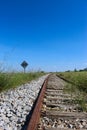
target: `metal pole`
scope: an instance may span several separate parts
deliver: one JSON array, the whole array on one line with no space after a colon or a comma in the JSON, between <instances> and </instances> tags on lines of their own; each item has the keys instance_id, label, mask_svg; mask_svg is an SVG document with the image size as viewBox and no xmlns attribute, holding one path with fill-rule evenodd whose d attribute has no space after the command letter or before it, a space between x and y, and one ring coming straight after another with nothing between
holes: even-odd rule
<instances>
[{"instance_id":1,"label":"metal pole","mask_svg":"<svg viewBox=\"0 0 87 130\"><path fill-rule=\"evenodd\" d=\"M24 69L24 74L25 72L25 67Z\"/></svg>"}]
</instances>

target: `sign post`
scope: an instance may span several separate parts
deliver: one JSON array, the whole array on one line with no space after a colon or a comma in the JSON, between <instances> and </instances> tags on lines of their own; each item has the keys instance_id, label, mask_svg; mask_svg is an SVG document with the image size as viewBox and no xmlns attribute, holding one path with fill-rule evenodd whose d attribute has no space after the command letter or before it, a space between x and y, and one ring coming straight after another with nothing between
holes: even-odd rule
<instances>
[{"instance_id":1,"label":"sign post","mask_svg":"<svg viewBox=\"0 0 87 130\"><path fill-rule=\"evenodd\" d=\"M28 65L29 64L25 61L24 60L21 64L21 65L24 69L24 74L25 72L25 70Z\"/></svg>"}]
</instances>

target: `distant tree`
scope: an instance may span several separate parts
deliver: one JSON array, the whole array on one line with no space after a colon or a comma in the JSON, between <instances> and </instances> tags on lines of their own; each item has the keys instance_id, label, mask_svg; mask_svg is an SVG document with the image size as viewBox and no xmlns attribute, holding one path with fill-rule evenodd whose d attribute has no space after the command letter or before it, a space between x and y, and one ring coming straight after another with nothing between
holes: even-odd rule
<instances>
[{"instance_id":1,"label":"distant tree","mask_svg":"<svg viewBox=\"0 0 87 130\"><path fill-rule=\"evenodd\" d=\"M72 72L70 70L66 70L68 71L64 71L67 72Z\"/></svg>"},{"instance_id":2,"label":"distant tree","mask_svg":"<svg viewBox=\"0 0 87 130\"><path fill-rule=\"evenodd\" d=\"M41 73L46 73L43 71L41 71Z\"/></svg>"},{"instance_id":3,"label":"distant tree","mask_svg":"<svg viewBox=\"0 0 87 130\"><path fill-rule=\"evenodd\" d=\"M78 70L81 72L82 71L87 71L87 68L82 69Z\"/></svg>"},{"instance_id":4,"label":"distant tree","mask_svg":"<svg viewBox=\"0 0 87 130\"><path fill-rule=\"evenodd\" d=\"M87 71L87 68L84 68L84 71Z\"/></svg>"},{"instance_id":5,"label":"distant tree","mask_svg":"<svg viewBox=\"0 0 87 130\"><path fill-rule=\"evenodd\" d=\"M74 72L77 72L77 69L75 67Z\"/></svg>"},{"instance_id":6,"label":"distant tree","mask_svg":"<svg viewBox=\"0 0 87 130\"><path fill-rule=\"evenodd\" d=\"M84 70L81 69L78 71L82 72Z\"/></svg>"}]
</instances>

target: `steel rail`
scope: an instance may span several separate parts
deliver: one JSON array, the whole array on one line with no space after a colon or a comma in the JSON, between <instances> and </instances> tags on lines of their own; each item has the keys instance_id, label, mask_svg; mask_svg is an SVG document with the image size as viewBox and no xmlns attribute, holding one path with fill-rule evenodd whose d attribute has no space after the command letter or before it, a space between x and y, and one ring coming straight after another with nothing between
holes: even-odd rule
<instances>
[{"instance_id":1,"label":"steel rail","mask_svg":"<svg viewBox=\"0 0 87 130\"><path fill-rule=\"evenodd\" d=\"M43 100L46 89L47 84L49 76L48 76L44 82L42 86L42 88L39 95L34 109L32 114L28 125L27 130L35 130L37 127L38 121L39 123L41 109L42 108Z\"/></svg>"}]
</instances>

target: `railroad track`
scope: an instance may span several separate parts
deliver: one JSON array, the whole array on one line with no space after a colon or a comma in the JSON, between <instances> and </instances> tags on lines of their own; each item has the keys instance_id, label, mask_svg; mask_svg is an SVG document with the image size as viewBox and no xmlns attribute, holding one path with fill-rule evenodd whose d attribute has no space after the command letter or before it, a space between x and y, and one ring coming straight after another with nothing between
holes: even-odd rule
<instances>
[{"instance_id":1,"label":"railroad track","mask_svg":"<svg viewBox=\"0 0 87 130\"><path fill-rule=\"evenodd\" d=\"M73 130L87 130L87 114L86 112L82 112L79 108L77 103L76 105L73 101L75 97L75 95L72 95L72 98L70 94L64 93L64 87L66 83L61 79L54 74L53 74L49 76L49 77L45 82L42 87L42 89L39 96L32 115L31 118L30 122L29 122L27 130Z\"/></svg>"}]
</instances>

